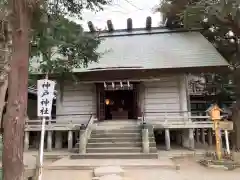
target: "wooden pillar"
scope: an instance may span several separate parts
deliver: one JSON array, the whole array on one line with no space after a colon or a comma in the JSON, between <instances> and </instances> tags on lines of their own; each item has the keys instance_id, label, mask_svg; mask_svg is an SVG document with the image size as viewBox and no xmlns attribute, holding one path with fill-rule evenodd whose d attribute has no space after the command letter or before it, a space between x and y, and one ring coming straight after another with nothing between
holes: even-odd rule
<instances>
[{"instance_id":1,"label":"wooden pillar","mask_svg":"<svg viewBox=\"0 0 240 180\"><path fill-rule=\"evenodd\" d=\"M36 149L39 149L40 139L41 132L37 132L36 136L34 138L34 142L33 142Z\"/></svg>"},{"instance_id":2,"label":"wooden pillar","mask_svg":"<svg viewBox=\"0 0 240 180\"><path fill-rule=\"evenodd\" d=\"M73 147L73 131L71 130L69 131L68 132L68 150L71 151Z\"/></svg>"},{"instance_id":3,"label":"wooden pillar","mask_svg":"<svg viewBox=\"0 0 240 180\"><path fill-rule=\"evenodd\" d=\"M187 91L188 87L186 75L185 74L179 77L179 94L180 106L180 110L184 112L183 114L182 112L183 118L184 116L184 121L188 121L188 111L187 113L188 109L188 93Z\"/></svg>"},{"instance_id":4,"label":"wooden pillar","mask_svg":"<svg viewBox=\"0 0 240 180\"><path fill-rule=\"evenodd\" d=\"M194 149L195 148L194 143L194 129L189 129L189 147L190 149Z\"/></svg>"},{"instance_id":5,"label":"wooden pillar","mask_svg":"<svg viewBox=\"0 0 240 180\"><path fill-rule=\"evenodd\" d=\"M105 118L105 97L104 84L96 84L96 88L97 100L97 114L98 120L104 120Z\"/></svg>"},{"instance_id":6,"label":"wooden pillar","mask_svg":"<svg viewBox=\"0 0 240 180\"><path fill-rule=\"evenodd\" d=\"M178 133L176 137L176 141L178 145L181 145L182 141L182 134L179 130Z\"/></svg>"},{"instance_id":7,"label":"wooden pillar","mask_svg":"<svg viewBox=\"0 0 240 180\"><path fill-rule=\"evenodd\" d=\"M199 129L197 128L195 129L196 143L199 143L200 141L199 135L200 137Z\"/></svg>"},{"instance_id":8,"label":"wooden pillar","mask_svg":"<svg viewBox=\"0 0 240 180\"><path fill-rule=\"evenodd\" d=\"M74 131L74 135L75 139L74 144L77 143L78 145L79 141L79 137L80 139L79 135L79 131Z\"/></svg>"},{"instance_id":9,"label":"wooden pillar","mask_svg":"<svg viewBox=\"0 0 240 180\"><path fill-rule=\"evenodd\" d=\"M170 133L169 129L165 129L165 141L166 149L167 151L171 149L170 140Z\"/></svg>"},{"instance_id":10,"label":"wooden pillar","mask_svg":"<svg viewBox=\"0 0 240 180\"><path fill-rule=\"evenodd\" d=\"M52 131L48 131L47 134L47 151L52 151Z\"/></svg>"},{"instance_id":11,"label":"wooden pillar","mask_svg":"<svg viewBox=\"0 0 240 180\"><path fill-rule=\"evenodd\" d=\"M25 131L24 142L24 151L27 151L29 148L29 134L30 132L29 131Z\"/></svg>"},{"instance_id":12,"label":"wooden pillar","mask_svg":"<svg viewBox=\"0 0 240 180\"><path fill-rule=\"evenodd\" d=\"M201 128L201 140L203 145L207 144L206 143L205 138L205 129L203 128Z\"/></svg>"},{"instance_id":13,"label":"wooden pillar","mask_svg":"<svg viewBox=\"0 0 240 180\"><path fill-rule=\"evenodd\" d=\"M209 129L208 132L208 145L211 146L212 146L212 142L213 138L212 135L213 137L212 129Z\"/></svg>"},{"instance_id":14,"label":"wooden pillar","mask_svg":"<svg viewBox=\"0 0 240 180\"><path fill-rule=\"evenodd\" d=\"M56 131L55 136L55 148L57 149L61 149L62 147L62 135L61 131Z\"/></svg>"}]
</instances>

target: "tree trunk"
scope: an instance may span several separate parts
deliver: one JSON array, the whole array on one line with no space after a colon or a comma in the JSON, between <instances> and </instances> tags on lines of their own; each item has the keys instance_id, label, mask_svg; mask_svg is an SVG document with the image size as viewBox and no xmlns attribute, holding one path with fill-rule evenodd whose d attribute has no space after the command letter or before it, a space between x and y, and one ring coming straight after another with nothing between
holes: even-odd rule
<instances>
[{"instance_id":1,"label":"tree trunk","mask_svg":"<svg viewBox=\"0 0 240 180\"><path fill-rule=\"evenodd\" d=\"M7 110L6 115L4 121L4 131L3 140L4 144L3 153L3 180L23 180L24 171L23 156L23 149L25 117L27 108L28 76L29 49L29 28L30 20L28 8L29 8L28 1L24 0L10 0L9 3L10 10L12 11L12 19L10 20L12 28L12 58L9 63L10 65L10 71L8 77L8 97Z\"/></svg>"},{"instance_id":2,"label":"tree trunk","mask_svg":"<svg viewBox=\"0 0 240 180\"><path fill-rule=\"evenodd\" d=\"M1 124L2 125L3 118L3 112L5 105L5 99L8 86L8 79L6 78L0 88L0 118ZM1 126L1 128L3 127Z\"/></svg>"},{"instance_id":3,"label":"tree trunk","mask_svg":"<svg viewBox=\"0 0 240 180\"><path fill-rule=\"evenodd\" d=\"M238 68L237 68L234 73L234 78L236 85L235 94L236 92L236 98L237 98L236 102L233 107L232 118L233 123L234 125L234 129L232 135L232 141L234 150L239 151L240 149L240 83L239 79L240 75L240 69Z\"/></svg>"}]
</instances>

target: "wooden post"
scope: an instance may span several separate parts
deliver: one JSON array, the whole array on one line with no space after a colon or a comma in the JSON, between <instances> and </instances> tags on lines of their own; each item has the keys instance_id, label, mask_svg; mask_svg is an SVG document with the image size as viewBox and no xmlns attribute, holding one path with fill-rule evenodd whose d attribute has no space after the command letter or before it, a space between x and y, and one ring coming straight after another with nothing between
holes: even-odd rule
<instances>
[{"instance_id":1,"label":"wooden post","mask_svg":"<svg viewBox=\"0 0 240 180\"><path fill-rule=\"evenodd\" d=\"M47 136L47 151L52 151L52 131L48 131Z\"/></svg>"},{"instance_id":2,"label":"wooden post","mask_svg":"<svg viewBox=\"0 0 240 180\"><path fill-rule=\"evenodd\" d=\"M74 138L74 144L77 143L78 143L80 137L79 136L79 131L74 131L73 135L74 133L74 136L75 140Z\"/></svg>"},{"instance_id":3,"label":"wooden post","mask_svg":"<svg viewBox=\"0 0 240 180\"><path fill-rule=\"evenodd\" d=\"M212 134L212 129L209 129L208 132L208 145L211 146L212 146L212 138L213 132Z\"/></svg>"},{"instance_id":4,"label":"wooden post","mask_svg":"<svg viewBox=\"0 0 240 180\"><path fill-rule=\"evenodd\" d=\"M220 113L222 110L217 106L219 105L215 104L211 106L207 111L210 115L211 118L214 122L214 126L216 142L216 151L218 160L221 160L222 156L221 138L221 130L219 126L220 119L221 119Z\"/></svg>"},{"instance_id":5,"label":"wooden post","mask_svg":"<svg viewBox=\"0 0 240 180\"><path fill-rule=\"evenodd\" d=\"M195 129L196 143L199 143L200 141L199 134L200 136L199 131L199 129L197 128Z\"/></svg>"},{"instance_id":6,"label":"wooden post","mask_svg":"<svg viewBox=\"0 0 240 180\"><path fill-rule=\"evenodd\" d=\"M226 147L228 155L230 155L230 149L229 144L228 131L226 130L224 130L225 134Z\"/></svg>"},{"instance_id":7,"label":"wooden post","mask_svg":"<svg viewBox=\"0 0 240 180\"><path fill-rule=\"evenodd\" d=\"M176 138L176 141L178 145L181 145L182 141L182 134L179 130Z\"/></svg>"},{"instance_id":8,"label":"wooden post","mask_svg":"<svg viewBox=\"0 0 240 180\"><path fill-rule=\"evenodd\" d=\"M68 151L71 151L73 147L73 134L72 130L69 130L68 133Z\"/></svg>"},{"instance_id":9,"label":"wooden post","mask_svg":"<svg viewBox=\"0 0 240 180\"><path fill-rule=\"evenodd\" d=\"M170 141L170 133L169 129L165 129L165 141L166 149L168 152L171 148Z\"/></svg>"},{"instance_id":10,"label":"wooden post","mask_svg":"<svg viewBox=\"0 0 240 180\"><path fill-rule=\"evenodd\" d=\"M207 144L206 143L205 136L205 129L203 128L201 128L201 140L203 145Z\"/></svg>"},{"instance_id":11,"label":"wooden post","mask_svg":"<svg viewBox=\"0 0 240 180\"><path fill-rule=\"evenodd\" d=\"M195 148L194 143L194 129L190 128L192 129L189 129L189 148L193 150Z\"/></svg>"},{"instance_id":12,"label":"wooden post","mask_svg":"<svg viewBox=\"0 0 240 180\"><path fill-rule=\"evenodd\" d=\"M56 131L55 136L55 148L57 149L61 149L62 147L62 136L61 131Z\"/></svg>"},{"instance_id":13,"label":"wooden post","mask_svg":"<svg viewBox=\"0 0 240 180\"><path fill-rule=\"evenodd\" d=\"M220 138L221 136L219 126L218 127L219 122L218 120L214 120L215 137L216 139L216 151L218 160L220 160L222 155L221 144L221 138Z\"/></svg>"},{"instance_id":14,"label":"wooden post","mask_svg":"<svg viewBox=\"0 0 240 180\"><path fill-rule=\"evenodd\" d=\"M34 139L35 139L34 144L35 144L35 148L38 149L39 149L40 145L39 147L40 142L40 138L41 132L37 132L37 133Z\"/></svg>"},{"instance_id":15,"label":"wooden post","mask_svg":"<svg viewBox=\"0 0 240 180\"><path fill-rule=\"evenodd\" d=\"M24 151L27 151L29 148L29 131L25 131L24 142Z\"/></svg>"},{"instance_id":16,"label":"wooden post","mask_svg":"<svg viewBox=\"0 0 240 180\"><path fill-rule=\"evenodd\" d=\"M185 122L191 120L189 119L188 118L189 114L188 113L188 93L187 95L188 84L187 79L185 74L180 76L179 77L179 84L178 82L179 92L180 108L181 111L183 111L183 113L181 113Z\"/></svg>"},{"instance_id":17,"label":"wooden post","mask_svg":"<svg viewBox=\"0 0 240 180\"><path fill-rule=\"evenodd\" d=\"M42 174L43 176L42 170L43 172L43 167L44 151L44 143L45 131L46 117L43 117L42 120L41 135L40 142L39 157L39 162L37 170L38 172L37 174L38 180L42 180Z\"/></svg>"}]
</instances>

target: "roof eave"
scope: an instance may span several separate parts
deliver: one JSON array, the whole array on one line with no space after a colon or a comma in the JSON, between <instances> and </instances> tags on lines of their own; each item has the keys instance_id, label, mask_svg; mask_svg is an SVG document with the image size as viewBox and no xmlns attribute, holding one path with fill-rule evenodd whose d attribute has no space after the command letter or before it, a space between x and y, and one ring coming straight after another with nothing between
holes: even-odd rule
<instances>
[{"instance_id":1,"label":"roof eave","mask_svg":"<svg viewBox=\"0 0 240 180\"><path fill-rule=\"evenodd\" d=\"M228 65L221 65L219 66L205 66L187 67L183 67L175 68L177 67L171 68L132 68L128 67L122 68L103 68L99 69L85 70L77 72L74 72L74 74L79 74L95 72L102 72L123 71L132 71L147 71L152 70L161 72L166 73L180 73L184 72L191 73L202 73L207 72L218 73L222 72L228 73L226 72L231 72L231 70ZM36 73L33 75L40 76L45 75L42 73ZM56 73L50 75L53 77L57 77L59 75Z\"/></svg>"}]
</instances>

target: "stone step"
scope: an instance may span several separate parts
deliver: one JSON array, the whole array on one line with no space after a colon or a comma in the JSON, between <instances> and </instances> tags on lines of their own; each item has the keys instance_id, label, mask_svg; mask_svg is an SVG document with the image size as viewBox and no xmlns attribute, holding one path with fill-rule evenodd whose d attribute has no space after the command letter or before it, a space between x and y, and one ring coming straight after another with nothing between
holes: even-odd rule
<instances>
[{"instance_id":1,"label":"stone step","mask_svg":"<svg viewBox=\"0 0 240 180\"><path fill-rule=\"evenodd\" d=\"M94 135L93 137L91 133L91 136L88 141L88 142L92 143L99 142L124 142L125 139L127 143L128 142L133 142L137 141L142 142L142 138L141 135L140 135L136 137L117 137L105 136L104 134L104 137L101 137L99 134L99 137L94 134ZM155 142L155 137L151 136L149 136L149 142ZM78 141L79 141L79 138L75 139Z\"/></svg>"},{"instance_id":2,"label":"stone step","mask_svg":"<svg viewBox=\"0 0 240 180\"><path fill-rule=\"evenodd\" d=\"M107 126L103 125L99 125L93 128L95 129L92 130L139 130L139 131L141 130L139 126L131 125L105 125Z\"/></svg>"},{"instance_id":3,"label":"stone step","mask_svg":"<svg viewBox=\"0 0 240 180\"><path fill-rule=\"evenodd\" d=\"M142 141L141 137L136 137L138 138L91 138L87 141L90 143L99 142L140 142Z\"/></svg>"},{"instance_id":4,"label":"stone step","mask_svg":"<svg viewBox=\"0 0 240 180\"><path fill-rule=\"evenodd\" d=\"M125 138L123 137L136 138L141 137L141 134L139 133L118 133L112 132L110 133L103 133L97 134L93 133L91 134L91 138L108 138L108 137L112 138L116 137L117 139L118 137Z\"/></svg>"},{"instance_id":5,"label":"stone step","mask_svg":"<svg viewBox=\"0 0 240 180\"><path fill-rule=\"evenodd\" d=\"M141 150L135 150L135 152L134 151L130 151L130 152L126 150L125 151L123 150L118 150L114 151L116 150L112 151L113 150L109 151L111 150L102 152L103 150L100 152L99 150L97 151L93 150L92 149L98 149L100 148L88 148L86 149L86 153L89 154L113 154L126 153L124 154L132 153L130 154L134 153L142 153L142 149L141 147L138 148L141 148ZM157 153L157 148L155 147L150 147L150 153ZM73 148L71 150L72 153L79 153L79 148L77 147ZM91 149L90 151L90 153L87 149ZM101 149L106 149L106 147L102 148ZM120 147L116 148L114 149L120 149L118 148ZM126 148L128 147L123 147Z\"/></svg>"},{"instance_id":6,"label":"stone step","mask_svg":"<svg viewBox=\"0 0 240 180\"><path fill-rule=\"evenodd\" d=\"M115 147L117 148L111 147L104 147L100 148L87 148L86 151L88 153L141 153L142 151L142 147ZM155 152L155 148L150 148L150 152Z\"/></svg>"},{"instance_id":7,"label":"stone step","mask_svg":"<svg viewBox=\"0 0 240 180\"><path fill-rule=\"evenodd\" d=\"M140 147L115 147L117 148L112 147L108 148L105 147L101 148L87 148L86 152L89 153L140 153L142 152L142 148Z\"/></svg>"},{"instance_id":8,"label":"stone step","mask_svg":"<svg viewBox=\"0 0 240 180\"><path fill-rule=\"evenodd\" d=\"M158 158L158 154L156 153L142 154L144 153L110 153L106 154L102 153L88 153L86 154L75 154L70 156L71 159L156 159Z\"/></svg>"},{"instance_id":9,"label":"stone step","mask_svg":"<svg viewBox=\"0 0 240 180\"><path fill-rule=\"evenodd\" d=\"M98 126L109 126L107 125L113 126L111 125L118 126L123 126L121 125L127 126L131 126L131 125L135 126L139 126L140 128L140 124L135 122L131 123L123 122L100 122L102 123L97 123Z\"/></svg>"},{"instance_id":10,"label":"stone step","mask_svg":"<svg viewBox=\"0 0 240 180\"><path fill-rule=\"evenodd\" d=\"M128 126L132 126L130 125L139 126L139 128L141 123L136 121L130 121L132 122L128 121L106 121L104 122L97 122L96 124L99 126L109 126L107 125L113 126L111 125L118 126L123 126L121 125Z\"/></svg>"},{"instance_id":11,"label":"stone step","mask_svg":"<svg viewBox=\"0 0 240 180\"><path fill-rule=\"evenodd\" d=\"M140 137L129 137L131 138L125 137L119 137L115 138L117 137L113 138L115 137L111 138L113 137L110 137L106 138L90 138L88 141L88 143L93 143L100 142L98 143L105 142L110 142L114 143L117 142L142 142L142 138ZM149 142L155 142L155 139L153 138L149 138Z\"/></svg>"},{"instance_id":12,"label":"stone step","mask_svg":"<svg viewBox=\"0 0 240 180\"><path fill-rule=\"evenodd\" d=\"M105 133L103 134L110 133L141 133L141 130L139 129L108 129L106 130L94 130L93 129L92 134L100 134Z\"/></svg>"},{"instance_id":13,"label":"stone step","mask_svg":"<svg viewBox=\"0 0 240 180\"><path fill-rule=\"evenodd\" d=\"M142 142L122 142L112 143L107 142L103 143L89 143L88 142L87 147L91 148L100 147L142 147ZM151 147L156 147L156 143L154 142L150 142L149 145Z\"/></svg>"},{"instance_id":14,"label":"stone step","mask_svg":"<svg viewBox=\"0 0 240 180\"><path fill-rule=\"evenodd\" d=\"M87 148L91 148L104 147L140 147L142 146L142 142L114 142L116 143L108 142L105 142L101 143L89 143L87 144Z\"/></svg>"},{"instance_id":15,"label":"stone step","mask_svg":"<svg viewBox=\"0 0 240 180\"><path fill-rule=\"evenodd\" d=\"M142 123L138 120L131 120L125 119L127 120L107 120L99 122L96 123L101 125L104 124L104 125L107 124L137 124L135 125Z\"/></svg>"},{"instance_id":16,"label":"stone step","mask_svg":"<svg viewBox=\"0 0 240 180\"><path fill-rule=\"evenodd\" d=\"M106 147L142 147L142 142L140 141L138 142L100 142L102 143L97 142L93 143L89 143L87 144L87 148L91 148ZM151 148L155 148L156 147L156 143L154 142L150 142L149 145ZM79 144L80 143L76 143L75 145L75 149L76 147L78 150Z\"/></svg>"}]
</instances>

